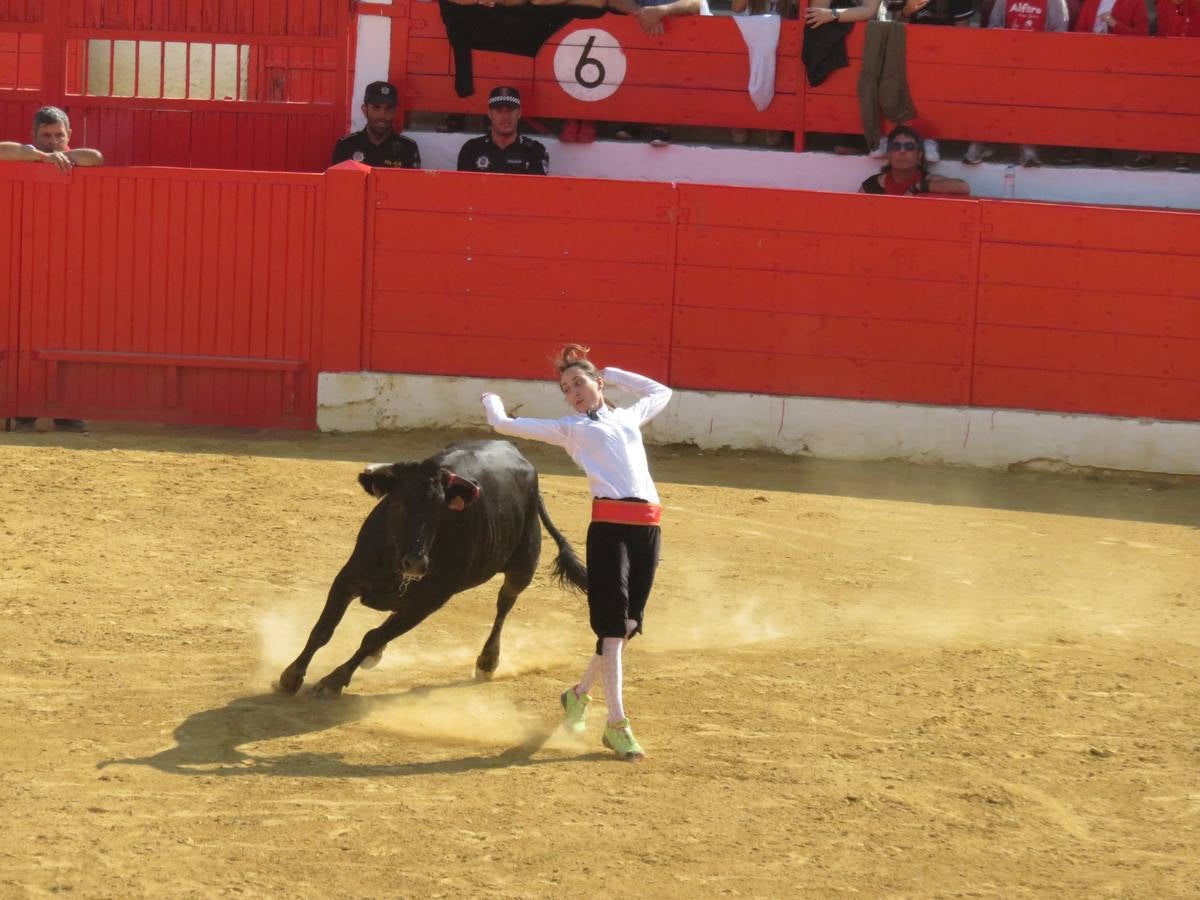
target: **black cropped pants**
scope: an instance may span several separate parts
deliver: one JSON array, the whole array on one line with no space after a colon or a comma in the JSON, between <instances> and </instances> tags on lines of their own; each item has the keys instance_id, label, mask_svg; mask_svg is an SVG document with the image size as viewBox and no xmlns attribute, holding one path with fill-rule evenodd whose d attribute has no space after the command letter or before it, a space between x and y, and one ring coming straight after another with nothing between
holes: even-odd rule
<instances>
[{"instance_id":1,"label":"black cropped pants","mask_svg":"<svg viewBox=\"0 0 1200 900\"><path fill-rule=\"evenodd\" d=\"M587 535L588 602L591 628L597 637L597 654L601 653L604 637L626 637L625 619L637 620L636 634L643 631L645 607L652 587L660 555L661 529L656 525L631 525L606 522L591 522Z\"/></svg>"}]
</instances>

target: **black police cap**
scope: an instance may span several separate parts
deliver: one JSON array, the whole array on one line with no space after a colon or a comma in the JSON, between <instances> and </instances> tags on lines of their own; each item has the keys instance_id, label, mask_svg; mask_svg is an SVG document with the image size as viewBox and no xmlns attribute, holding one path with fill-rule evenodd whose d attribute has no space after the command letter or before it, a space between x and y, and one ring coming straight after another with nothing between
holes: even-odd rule
<instances>
[{"instance_id":1,"label":"black police cap","mask_svg":"<svg viewBox=\"0 0 1200 900\"><path fill-rule=\"evenodd\" d=\"M497 86L490 91L488 101L488 107L504 107L521 108L521 103L520 93L517 88L510 86Z\"/></svg>"},{"instance_id":2,"label":"black police cap","mask_svg":"<svg viewBox=\"0 0 1200 900\"><path fill-rule=\"evenodd\" d=\"M363 103L370 105L394 105L398 103L397 91L394 85L386 81L377 81L369 84L365 89Z\"/></svg>"}]
</instances>

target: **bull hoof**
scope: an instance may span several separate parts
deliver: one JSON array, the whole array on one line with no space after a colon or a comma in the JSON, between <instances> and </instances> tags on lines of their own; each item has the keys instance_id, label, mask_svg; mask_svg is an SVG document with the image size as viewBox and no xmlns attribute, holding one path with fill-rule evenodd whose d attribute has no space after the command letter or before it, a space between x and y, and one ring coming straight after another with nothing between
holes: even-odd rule
<instances>
[{"instance_id":1,"label":"bull hoof","mask_svg":"<svg viewBox=\"0 0 1200 900\"><path fill-rule=\"evenodd\" d=\"M275 686L276 691L289 695L295 695L303 683L303 674L294 672L289 668L283 672Z\"/></svg>"},{"instance_id":2,"label":"bull hoof","mask_svg":"<svg viewBox=\"0 0 1200 900\"><path fill-rule=\"evenodd\" d=\"M475 666L475 679L477 682L484 681L489 681L493 679L498 668L499 660L499 654L490 654L486 652L480 654L477 658Z\"/></svg>"},{"instance_id":3,"label":"bull hoof","mask_svg":"<svg viewBox=\"0 0 1200 900\"><path fill-rule=\"evenodd\" d=\"M311 690L312 695L322 698L336 698L340 696L343 690L342 686L329 682L328 679L323 679L313 686Z\"/></svg>"}]
</instances>

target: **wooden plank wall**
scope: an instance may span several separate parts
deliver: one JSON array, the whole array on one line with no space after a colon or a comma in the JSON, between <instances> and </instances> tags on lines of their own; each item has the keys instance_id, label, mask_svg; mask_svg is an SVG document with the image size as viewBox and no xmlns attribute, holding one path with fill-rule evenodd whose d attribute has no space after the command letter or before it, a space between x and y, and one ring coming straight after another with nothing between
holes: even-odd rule
<instances>
[{"instance_id":1,"label":"wooden plank wall","mask_svg":"<svg viewBox=\"0 0 1200 900\"><path fill-rule=\"evenodd\" d=\"M923 134L937 138L1159 151L1200 152L1200 51L1194 41L1162 38L915 26L906 30L909 85L920 116L916 123ZM847 42L851 65L834 73L822 86L808 89L805 101L805 129L816 132L859 132L862 128L857 96L865 29L855 27Z\"/></svg>"},{"instance_id":2,"label":"wooden plank wall","mask_svg":"<svg viewBox=\"0 0 1200 900\"><path fill-rule=\"evenodd\" d=\"M409 19L393 18L394 30L408 24L407 61L392 59L392 79L406 85L408 109L453 112L482 112L488 86L510 82L528 93L527 115L688 125L722 125L795 131L802 137L805 132L860 133L862 128L857 91L866 28L855 27L846 42L852 65L836 72L818 88L808 88L800 61L801 31L798 21L784 21L778 55L775 100L765 112L756 112L746 93L749 65L746 47L734 22L726 17L669 19L665 36L646 38L634 23L616 15L574 23L555 35L534 61L493 53L475 53L476 95L459 99L453 91L453 64L436 3L411 3ZM1109 35L1022 33L1017 31L916 26L906 29L909 85L919 113L918 128L936 138L1200 153L1200 55L1191 41ZM590 27L610 32L625 50L629 70L622 88L604 100L582 103L562 90L552 68L555 50L572 33Z\"/></svg>"},{"instance_id":3,"label":"wooden plank wall","mask_svg":"<svg viewBox=\"0 0 1200 900\"><path fill-rule=\"evenodd\" d=\"M18 398L18 381L17 374L19 337L20 287L20 266L22 235L21 226L21 206L22 182L0 178L0 417L9 417L16 414Z\"/></svg>"},{"instance_id":4,"label":"wooden plank wall","mask_svg":"<svg viewBox=\"0 0 1200 900\"><path fill-rule=\"evenodd\" d=\"M69 0L42 3L29 0L0 0L0 57L5 57L5 41L38 37L42 43L40 84L6 86L0 58L0 125L5 136L28 133L31 111L44 104L60 105L72 117L74 145L100 148L110 165L222 167L282 171L321 171L327 166L333 143L345 133L352 50L349 4L312 0ZM213 45L236 45L249 64L248 89L244 97L232 101L221 97L103 96L108 86L84 88L82 76L89 41L140 42L144 52L153 55L164 43L197 45L201 53Z\"/></svg>"},{"instance_id":5,"label":"wooden plank wall","mask_svg":"<svg viewBox=\"0 0 1200 900\"><path fill-rule=\"evenodd\" d=\"M315 374L310 367L313 309L320 283L322 259L314 244L322 211L321 176L137 169L89 169L62 176L44 167L12 165L0 169L23 194L19 205L20 391L22 408L36 414L168 422L304 428L314 423Z\"/></svg>"},{"instance_id":6,"label":"wooden plank wall","mask_svg":"<svg viewBox=\"0 0 1200 900\"><path fill-rule=\"evenodd\" d=\"M1200 421L1200 213L1101 208L969 199L911 198L487 174L375 170L349 162L320 175L157 169L80 169L64 176L43 165L0 165L0 403L11 415L14 383L21 414L310 428L315 422L315 375L320 370L543 379L561 342L588 341L598 355L681 388Z\"/></svg>"},{"instance_id":7,"label":"wooden plank wall","mask_svg":"<svg viewBox=\"0 0 1200 900\"><path fill-rule=\"evenodd\" d=\"M959 405L969 400L978 210L976 204L947 201L911 204L884 202L869 196L769 191L750 196L742 189L681 185L677 280L671 362L672 383L678 387Z\"/></svg>"},{"instance_id":8,"label":"wooden plank wall","mask_svg":"<svg viewBox=\"0 0 1200 900\"><path fill-rule=\"evenodd\" d=\"M666 378L668 371L674 260L674 192L672 185L541 178L375 170L373 214L369 235L365 367L371 370L526 378L546 377L555 345L585 338L652 376Z\"/></svg>"},{"instance_id":9,"label":"wooden plank wall","mask_svg":"<svg viewBox=\"0 0 1200 900\"><path fill-rule=\"evenodd\" d=\"M9 35L36 33L44 37L44 66L38 100L65 106L76 118L76 140L100 147L114 163L320 170L346 124L353 37L349 3L272 0L0 0L0 30ZM847 43L852 63L816 89L807 88L800 61L801 30L797 21L783 21L773 102L763 113L754 109L747 92L749 56L736 24L728 17L671 19L663 36L647 37L629 18L613 15L574 23L555 35L534 59L485 52L475 53L476 94L464 99L454 93L451 55L436 2L403 2L369 9L392 17L392 79L403 88L405 110L482 113L487 87L504 81L523 89L528 116L754 128L795 132L799 149L807 132L858 133L861 128L857 90L865 28L854 28ZM937 138L1177 152L1200 152L1200 57L1192 41L1090 34L1031 34L1002 30L925 27L907 28L908 74L922 130ZM82 96L66 76L67 60L78 59L78 43L92 39L204 41L249 45L255 58L252 96L247 102ZM628 70L622 87L605 99L586 103L563 90L552 65L556 51L573 33L600 27L622 46ZM256 63L287 50L334 58L312 64L313 83L305 87L297 59L265 78ZM28 101L31 94L0 86L0 124L8 134L28 130L12 102Z\"/></svg>"},{"instance_id":10,"label":"wooden plank wall","mask_svg":"<svg viewBox=\"0 0 1200 900\"><path fill-rule=\"evenodd\" d=\"M409 27L407 70L393 59L393 76L398 84L404 83L408 109L482 113L489 88L497 84L513 84L529 102L529 115L614 121L739 126L793 131L800 116L801 73L798 29L785 27L779 47L774 100L765 112L757 112L746 91L749 73L746 45L735 22L728 17L667 20L665 35L651 38L631 19L615 15L572 23L555 34L534 59L484 51L474 53L475 95L460 99L454 91L452 55L437 4L416 2L409 5L411 20L393 19L393 28ZM627 72L621 87L611 97L593 102L578 100L562 90L554 70L554 56L559 46L577 31L599 28L613 37L625 53ZM596 48L614 46L601 39Z\"/></svg>"},{"instance_id":11,"label":"wooden plank wall","mask_svg":"<svg viewBox=\"0 0 1200 900\"><path fill-rule=\"evenodd\" d=\"M976 356L972 400L976 405L1025 408L1200 421L1200 217L1193 214L1158 211L1105 209L987 201L981 203L984 235L980 253Z\"/></svg>"}]
</instances>

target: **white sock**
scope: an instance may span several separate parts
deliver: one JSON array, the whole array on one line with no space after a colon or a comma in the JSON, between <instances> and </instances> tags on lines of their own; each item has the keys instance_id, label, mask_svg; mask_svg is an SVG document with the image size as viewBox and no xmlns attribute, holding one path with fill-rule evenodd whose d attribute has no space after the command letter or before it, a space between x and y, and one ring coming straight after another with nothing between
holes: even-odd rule
<instances>
[{"instance_id":1,"label":"white sock","mask_svg":"<svg viewBox=\"0 0 1200 900\"><path fill-rule=\"evenodd\" d=\"M622 691L622 664L621 659L626 639L605 637L602 642L603 656L603 681L608 712L608 724L615 724L626 718L623 706Z\"/></svg>"},{"instance_id":2,"label":"white sock","mask_svg":"<svg viewBox=\"0 0 1200 900\"><path fill-rule=\"evenodd\" d=\"M575 689L576 696L579 697L589 693L601 671L603 663L603 659L601 655L597 654L593 654L585 671Z\"/></svg>"}]
</instances>

